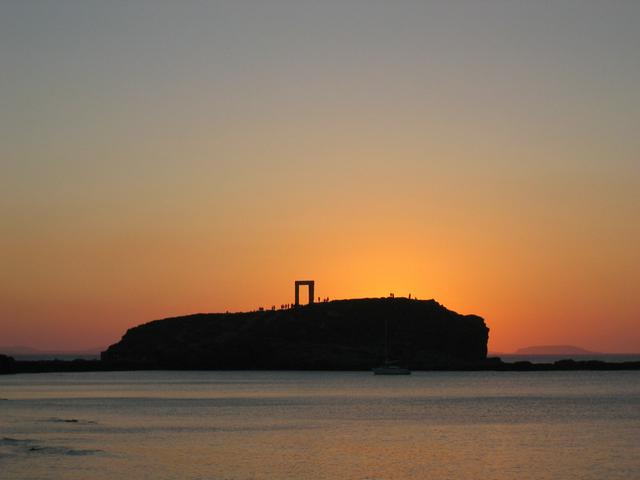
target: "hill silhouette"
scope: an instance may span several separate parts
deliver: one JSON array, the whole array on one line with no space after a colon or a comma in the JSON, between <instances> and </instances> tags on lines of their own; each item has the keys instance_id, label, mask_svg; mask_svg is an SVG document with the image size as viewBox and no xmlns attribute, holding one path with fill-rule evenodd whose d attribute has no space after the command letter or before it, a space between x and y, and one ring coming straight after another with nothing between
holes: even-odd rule
<instances>
[{"instance_id":1,"label":"hill silhouette","mask_svg":"<svg viewBox=\"0 0 640 480\"><path fill-rule=\"evenodd\" d=\"M287 309L238 313L199 314L154 321L128 330L121 341L109 347L101 356L102 360L111 364L121 363L152 368L203 369L368 369L384 361L385 334L385 319L388 323L389 341L389 357L408 367L416 369L448 368L476 364L486 359L489 330L481 317L474 315L461 315L446 308L433 300L412 300L404 298L374 298L331 301Z\"/></svg>"}]
</instances>

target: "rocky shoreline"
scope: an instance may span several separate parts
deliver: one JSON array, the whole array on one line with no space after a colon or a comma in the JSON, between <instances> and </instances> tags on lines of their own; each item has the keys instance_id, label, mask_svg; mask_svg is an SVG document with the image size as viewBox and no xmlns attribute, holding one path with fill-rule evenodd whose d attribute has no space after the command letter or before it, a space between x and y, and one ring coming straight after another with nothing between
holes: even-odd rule
<instances>
[{"instance_id":1,"label":"rocky shoreline","mask_svg":"<svg viewBox=\"0 0 640 480\"><path fill-rule=\"evenodd\" d=\"M504 362L498 357L474 364L436 367L414 371L488 371L505 372L550 371L607 371L640 370L640 361L618 362L608 362L593 360L576 361L571 359L562 360L551 363L513 362ZM0 374L39 373L70 372L142 371L165 370L212 370L205 368L192 368L188 369L176 368L169 368L158 365L120 362L116 363L99 360L71 360L14 361L11 357L1 356L12 360L0 363ZM359 371L367 371L371 369L362 369ZM333 371L340 371L340 368Z\"/></svg>"}]
</instances>

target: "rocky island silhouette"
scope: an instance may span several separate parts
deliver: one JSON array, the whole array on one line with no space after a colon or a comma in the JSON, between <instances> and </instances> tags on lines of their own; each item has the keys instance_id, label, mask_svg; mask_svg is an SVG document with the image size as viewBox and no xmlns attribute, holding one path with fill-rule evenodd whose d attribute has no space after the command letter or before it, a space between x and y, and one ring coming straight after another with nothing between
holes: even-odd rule
<instances>
[{"instance_id":1,"label":"rocky island silhouette","mask_svg":"<svg viewBox=\"0 0 640 480\"><path fill-rule=\"evenodd\" d=\"M162 369L191 370L369 370L391 357L400 365L412 370L487 370L510 371L551 370L607 370L640 369L640 362L617 362L560 360L553 363L503 362L499 357L487 358L489 330L483 318L477 315L463 315L448 309L436 301L401 297L365 298L314 302L314 280L297 280L295 284L295 304L248 312L228 313L203 313L157 320L129 329L120 340L102 352L100 360L47 360L33 361L17 360L0 354L0 373L68 371L145 370ZM301 306L299 291L300 286L308 286L309 304Z\"/></svg>"},{"instance_id":2,"label":"rocky island silhouette","mask_svg":"<svg viewBox=\"0 0 640 480\"><path fill-rule=\"evenodd\" d=\"M442 306L434 300L412 300L405 298L372 298L368 299L337 300L282 309L241 313L199 314L155 321L130 329L121 340L102 353L101 359L106 362L144 365L155 368L214 369L282 369L357 370L369 369L384 360L385 336L385 319L389 320L389 356L412 369L461 368L473 365L486 359L489 330L481 317L474 315L461 315Z\"/></svg>"}]
</instances>

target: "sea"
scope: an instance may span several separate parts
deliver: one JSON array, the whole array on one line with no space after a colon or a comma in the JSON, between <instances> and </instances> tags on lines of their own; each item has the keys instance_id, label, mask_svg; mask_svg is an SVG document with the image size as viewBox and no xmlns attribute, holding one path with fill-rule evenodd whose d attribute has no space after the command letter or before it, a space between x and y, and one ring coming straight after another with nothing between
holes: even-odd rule
<instances>
[{"instance_id":1,"label":"sea","mask_svg":"<svg viewBox=\"0 0 640 480\"><path fill-rule=\"evenodd\" d=\"M490 479L640 479L640 371L468 372L414 372L409 376L377 376L367 372L220 371L141 371L23 374L0 376L0 479L25 479L226 479Z\"/></svg>"}]
</instances>

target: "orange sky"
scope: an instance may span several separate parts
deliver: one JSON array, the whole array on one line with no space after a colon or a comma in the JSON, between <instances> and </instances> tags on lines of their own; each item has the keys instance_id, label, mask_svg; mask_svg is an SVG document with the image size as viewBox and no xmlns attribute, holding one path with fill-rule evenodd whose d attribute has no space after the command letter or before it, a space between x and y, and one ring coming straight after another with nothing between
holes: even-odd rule
<instances>
[{"instance_id":1,"label":"orange sky","mask_svg":"<svg viewBox=\"0 0 640 480\"><path fill-rule=\"evenodd\" d=\"M490 350L506 352L535 344L571 344L606 352L640 352L640 166L637 127L640 123L640 40L637 34L640 6L581 2L581 6L461 2L455 9L442 4L355 2L346 5L295 5L284 1L191 6L186 9L144 0L135 6L62 1L51 4L4 3L0 8L2 188L0 192L0 345L28 345L43 349L75 349L105 346L118 340L127 328L149 320L188 313L251 309L292 302L294 279L315 278L317 295L341 298L409 294L435 299L455 311L482 315L490 328Z\"/></svg>"}]
</instances>

